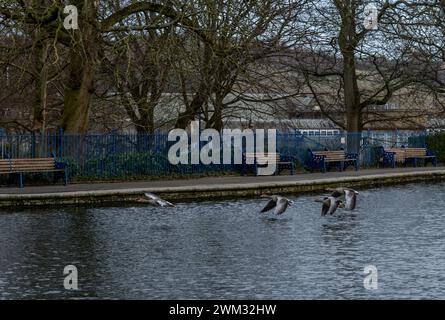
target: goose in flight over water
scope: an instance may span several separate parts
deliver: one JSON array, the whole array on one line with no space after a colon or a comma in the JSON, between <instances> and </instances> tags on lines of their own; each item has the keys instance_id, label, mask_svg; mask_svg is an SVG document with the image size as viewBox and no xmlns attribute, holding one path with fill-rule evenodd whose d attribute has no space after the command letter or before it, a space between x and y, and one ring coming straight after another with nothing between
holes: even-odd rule
<instances>
[{"instance_id":1,"label":"goose in flight over water","mask_svg":"<svg viewBox=\"0 0 445 320\"><path fill-rule=\"evenodd\" d=\"M277 195L261 195L262 198L268 198L270 199L268 203L266 205L261 211L261 213L263 213L271 210L274 209L274 214L279 215L280 215L285 212L289 205L290 206L294 202L284 197Z\"/></svg>"},{"instance_id":2,"label":"goose in flight over water","mask_svg":"<svg viewBox=\"0 0 445 320\"><path fill-rule=\"evenodd\" d=\"M336 198L332 196L328 197L325 197L322 201L321 199L317 199L314 201L323 203L322 208L322 214L320 215L324 216L328 214L332 215L334 214L338 207L343 208L344 206L343 201Z\"/></svg>"},{"instance_id":3,"label":"goose in flight over water","mask_svg":"<svg viewBox=\"0 0 445 320\"><path fill-rule=\"evenodd\" d=\"M337 198L343 197L344 196L346 204L345 205L345 209L351 211L355 209L357 201L357 195L360 194L356 191L352 189L348 188L337 188L327 190L332 192L331 196Z\"/></svg>"},{"instance_id":4,"label":"goose in flight over water","mask_svg":"<svg viewBox=\"0 0 445 320\"><path fill-rule=\"evenodd\" d=\"M145 203L147 203L154 206L163 207L174 207L175 205L165 200L164 200L152 193L145 193L142 198L138 199L138 202Z\"/></svg>"}]
</instances>

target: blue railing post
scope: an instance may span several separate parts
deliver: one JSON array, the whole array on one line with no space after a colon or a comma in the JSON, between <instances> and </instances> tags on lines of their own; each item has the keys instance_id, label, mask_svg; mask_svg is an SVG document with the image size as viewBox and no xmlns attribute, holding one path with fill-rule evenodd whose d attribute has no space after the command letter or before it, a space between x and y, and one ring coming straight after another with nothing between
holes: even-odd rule
<instances>
[{"instance_id":1,"label":"blue railing post","mask_svg":"<svg viewBox=\"0 0 445 320\"><path fill-rule=\"evenodd\" d=\"M35 153L36 145L36 141L35 132L32 132L31 137L31 158L35 158L36 156L36 151Z\"/></svg>"},{"instance_id":2,"label":"blue railing post","mask_svg":"<svg viewBox=\"0 0 445 320\"><path fill-rule=\"evenodd\" d=\"M0 135L1 151L1 159L4 159L5 157L4 142L3 138L4 134L4 132L3 128L0 128Z\"/></svg>"},{"instance_id":3,"label":"blue railing post","mask_svg":"<svg viewBox=\"0 0 445 320\"><path fill-rule=\"evenodd\" d=\"M59 147L59 153L56 155L61 158L61 156L62 158L64 154L63 151L64 151L63 144L64 140L63 137L64 133L63 128L60 128L59 133L60 140L59 141L60 146Z\"/></svg>"}]
</instances>

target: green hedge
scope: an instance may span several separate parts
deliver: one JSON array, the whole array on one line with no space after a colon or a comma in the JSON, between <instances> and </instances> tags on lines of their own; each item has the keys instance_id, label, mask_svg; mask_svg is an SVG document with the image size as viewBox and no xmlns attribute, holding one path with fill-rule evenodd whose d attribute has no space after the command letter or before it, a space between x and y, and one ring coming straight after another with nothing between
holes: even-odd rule
<instances>
[{"instance_id":1,"label":"green hedge","mask_svg":"<svg viewBox=\"0 0 445 320\"><path fill-rule=\"evenodd\" d=\"M437 134L429 136L426 137L426 144L428 148L429 149L435 152L436 152L438 161L444 163L445 161L445 133L437 133Z\"/></svg>"},{"instance_id":2,"label":"green hedge","mask_svg":"<svg viewBox=\"0 0 445 320\"><path fill-rule=\"evenodd\" d=\"M130 180L140 177L163 177L161 176L175 177L188 176L198 174L203 175L219 173L221 175L234 172L234 166L228 165L212 165L208 166L200 165L188 165L184 164L178 165L172 165L165 156L159 153L153 153L147 152L143 153L133 152L135 153L113 154L104 156L94 157L84 160L76 159L72 157L65 157L58 160L68 163L69 169L69 174L71 178L91 180L124 179Z\"/></svg>"}]
</instances>

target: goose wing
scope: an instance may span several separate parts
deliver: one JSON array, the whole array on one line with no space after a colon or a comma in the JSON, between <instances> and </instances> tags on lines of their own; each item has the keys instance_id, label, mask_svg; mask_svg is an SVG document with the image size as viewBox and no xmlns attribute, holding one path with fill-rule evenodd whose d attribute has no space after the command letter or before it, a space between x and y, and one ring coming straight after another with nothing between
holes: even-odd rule
<instances>
[{"instance_id":1,"label":"goose wing","mask_svg":"<svg viewBox=\"0 0 445 320\"><path fill-rule=\"evenodd\" d=\"M331 215L334 214L337 209L338 205L336 199L333 197L329 197L328 199L329 203L329 207L327 213L327 214Z\"/></svg>"},{"instance_id":2,"label":"goose wing","mask_svg":"<svg viewBox=\"0 0 445 320\"><path fill-rule=\"evenodd\" d=\"M162 199L159 199L155 202L161 207L174 207L175 205L170 202L167 201Z\"/></svg>"},{"instance_id":3,"label":"goose wing","mask_svg":"<svg viewBox=\"0 0 445 320\"><path fill-rule=\"evenodd\" d=\"M337 189L333 189L331 195L332 197L337 198L341 197L345 195L345 190L342 188L335 188Z\"/></svg>"},{"instance_id":4,"label":"goose wing","mask_svg":"<svg viewBox=\"0 0 445 320\"><path fill-rule=\"evenodd\" d=\"M325 216L329 211L330 206L330 202L331 202L329 198L325 198L322 202L322 216Z\"/></svg>"},{"instance_id":5,"label":"goose wing","mask_svg":"<svg viewBox=\"0 0 445 320\"><path fill-rule=\"evenodd\" d=\"M288 199L281 197L279 197L276 203L276 204L274 212L277 215L279 215L285 212L289 204L289 203Z\"/></svg>"},{"instance_id":6,"label":"goose wing","mask_svg":"<svg viewBox=\"0 0 445 320\"><path fill-rule=\"evenodd\" d=\"M262 213L265 212L269 211L274 208L276 207L277 203L278 202L273 199L271 199L261 211Z\"/></svg>"},{"instance_id":7,"label":"goose wing","mask_svg":"<svg viewBox=\"0 0 445 320\"><path fill-rule=\"evenodd\" d=\"M346 202L345 209L348 210L354 210L356 206L356 201L358 192L354 190L350 189L345 189L345 198Z\"/></svg>"},{"instance_id":8,"label":"goose wing","mask_svg":"<svg viewBox=\"0 0 445 320\"><path fill-rule=\"evenodd\" d=\"M145 193L144 195L147 199L151 200L155 200L155 201L160 199L159 197L152 193Z\"/></svg>"},{"instance_id":9,"label":"goose wing","mask_svg":"<svg viewBox=\"0 0 445 320\"><path fill-rule=\"evenodd\" d=\"M146 193L145 192L144 197L149 201L147 202L155 206L164 207L175 207L173 206L175 205L170 202L163 199L152 193Z\"/></svg>"}]
</instances>

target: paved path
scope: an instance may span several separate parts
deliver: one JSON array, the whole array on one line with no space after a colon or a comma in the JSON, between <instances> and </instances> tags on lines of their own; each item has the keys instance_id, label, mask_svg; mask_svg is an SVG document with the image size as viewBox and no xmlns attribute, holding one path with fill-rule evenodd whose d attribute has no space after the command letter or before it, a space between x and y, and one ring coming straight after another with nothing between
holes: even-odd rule
<instances>
[{"instance_id":1,"label":"paved path","mask_svg":"<svg viewBox=\"0 0 445 320\"><path fill-rule=\"evenodd\" d=\"M273 186L278 184L281 185L297 183L306 184L327 181L332 182L336 180L341 181L356 180L361 178L365 179L373 177L394 176L408 176L416 174L439 173L445 173L445 167L439 167L435 168L431 167L423 168L371 169L367 170L338 172L316 173L299 174L291 176L263 176L257 177L253 176L239 177L208 177L195 179L143 181L111 183L94 183L72 184L65 186L59 185L37 186L29 186L22 189L18 188L4 187L0 187L0 195L27 195L67 193L94 193L103 194L107 192L115 192L133 190L143 190L145 189L153 191L159 190L163 191L171 189L175 190L184 189L213 189L223 187L251 187L259 185L265 187L269 185Z\"/></svg>"}]
</instances>

